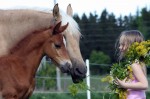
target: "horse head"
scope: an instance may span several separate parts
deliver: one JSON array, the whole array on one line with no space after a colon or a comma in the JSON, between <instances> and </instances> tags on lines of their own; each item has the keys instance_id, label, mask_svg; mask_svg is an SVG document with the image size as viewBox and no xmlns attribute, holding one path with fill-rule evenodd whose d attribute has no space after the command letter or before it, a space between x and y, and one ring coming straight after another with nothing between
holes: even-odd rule
<instances>
[{"instance_id":1,"label":"horse head","mask_svg":"<svg viewBox=\"0 0 150 99\"><path fill-rule=\"evenodd\" d=\"M69 23L65 24L67 25L61 26L61 22L60 22L52 29L50 29L50 38L47 40L46 41L44 45L44 51L47 56L48 54L49 59L50 57L54 63L58 66L59 66L59 67L62 72L66 72L70 71L70 68L72 68L72 65L66 49L65 46L63 38L63 36L62 32L67 28L68 24Z\"/></svg>"},{"instance_id":2,"label":"horse head","mask_svg":"<svg viewBox=\"0 0 150 99\"><path fill-rule=\"evenodd\" d=\"M63 11L59 11L59 8L57 3L54 7L53 11L53 15L55 19L55 20L57 24L60 20L62 21L62 25L67 24L65 23L69 22L69 24L66 30L62 32L65 38L66 42L66 47L70 58L72 63L72 67L69 72L71 74L73 82L76 83L78 83L83 80L86 76L87 68L85 62L84 62L80 51L79 42L81 35L80 30L79 32L79 27L77 23L72 17L73 11L71 5L69 4L67 8L67 14L62 12Z\"/></svg>"}]
</instances>

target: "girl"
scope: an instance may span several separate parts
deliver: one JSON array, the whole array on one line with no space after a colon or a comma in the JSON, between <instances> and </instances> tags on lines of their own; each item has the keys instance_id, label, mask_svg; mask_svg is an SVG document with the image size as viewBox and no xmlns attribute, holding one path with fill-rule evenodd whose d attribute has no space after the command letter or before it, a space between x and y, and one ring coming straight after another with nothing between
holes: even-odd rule
<instances>
[{"instance_id":1,"label":"girl","mask_svg":"<svg viewBox=\"0 0 150 99\"><path fill-rule=\"evenodd\" d=\"M139 61L135 62L131 65L131 67L133 72L134 80L129 80L131 81L126 82L126 79L122 80L120 80L117 78L116 77L115 82L119 87L127 89L128 91L127 99L146 99L145 91L148 87L148 82L146 72L146 66L145 66L143 62L143 64L139 63ZM135 42L139 42L139 43L143 41L144 39L143 35L138 31L136 30L132 30L128 31L123 31L119 37L118 41L119 55L119 61L123 58L125 53L128 49L131 44Z\"/></svg>"}]
</instances>

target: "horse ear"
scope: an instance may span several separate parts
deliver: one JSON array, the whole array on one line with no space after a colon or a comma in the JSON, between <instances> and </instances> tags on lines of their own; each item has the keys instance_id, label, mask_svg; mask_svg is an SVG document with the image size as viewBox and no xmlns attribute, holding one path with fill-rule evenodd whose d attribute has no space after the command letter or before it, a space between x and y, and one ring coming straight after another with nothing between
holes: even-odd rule
<instances>
[{"instance_id":1,"label":"horse ear","mask_svg":"<svg viewBox=\"0 0 150 99\"><path fill-rule=\"evenodd\" d=\"M67 21L67 24L63 26L62 25L59 29L60 34L61 33L65 30L66 30L67 26L68 28L69 23Z\"/></svg>"},{"instance_id":2,"label":"horse ear","mask_svg":"<svg viewBox=\"0 0 150 99\"><path fill-rule=\"evenodd\" d=\"M53 11L53 15L55 19L56 21L60 15L59 10L58 3L54 6Z\"/></svg>"},{"instance_id":3,"label":"horse ear","mask_svg":"<svg viewBox=\"0 0 150 99\"><path fill-rule=\"evenodd\" d=\"M55 35L59 33L59 29L61 25L61 21L58 23L57 23L53 30L53 33L51 34Z\"/></svg>"},{"instance_id":4,"label":"horse ear","mask_svg":"<svg viewBox=\"0 0 150 99\"><path fill-rule=\"evenodd\" d=\"M67 13L69 16L73 16L73 11L70 3L67 7Z\"/></svg>"},{"instance_id":5,"label":"horse ear","mask_svg":"<svg viewBox=\"0 0 150 99\"><path fill-rule=\"evenodd\" d=\"M69 23L65 24L67 25L61 26L61 22L60 22L54 27L53 31L53 35L55 35L61 33L67 28Z\"/></svg>"}]
</instances>

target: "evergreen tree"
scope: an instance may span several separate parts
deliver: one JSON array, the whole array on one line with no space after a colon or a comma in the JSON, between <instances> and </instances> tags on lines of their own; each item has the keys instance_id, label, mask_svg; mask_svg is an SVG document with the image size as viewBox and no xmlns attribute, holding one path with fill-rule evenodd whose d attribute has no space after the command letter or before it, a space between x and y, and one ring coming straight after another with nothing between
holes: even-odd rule
<instances>
[{"instance_id":1,"label":"evergreen tree","mask_svg":"<svg viewBox=\"0 0 150 99\"><path fill-rule=\"evenodd\" d=\"M144 32L146 39L150 39L150 11L147 10L147 8L143 8L141 12L143 24L144 30L145 34Z\"/></svg>"},{"instance_id":2,"label":"evergreen tree","mask_svg":"<svg viewBox=\"0 0 150 99\"><path fill-rule=\"evenodd\" d=\"M140 14L139 10L137 10L137 12L135 16L131 15L131 14L128 16L121 16L118 18L117 19L113 13L109 14L106 9L103 10L99 17L98 16L96 13L92 14L93 13L90 13L88 18L85 14L85 12L82 16L81 19L76 15L74 16L75 20L79 23L80 28L83 35L80 44L81 52L83 56L83 58L87 58L91 57L89 56L93 50L100 51L104 52L105 53L111 57L112 62L115 61L116 58L114 57L115 53L115 48L114 48L116 40L120 33L125 30L136 29L140 30L144 35L146 38L146 39L150 39L150 11L147 10L147 8L143 8Z\"/></svg>"}]
</instances>

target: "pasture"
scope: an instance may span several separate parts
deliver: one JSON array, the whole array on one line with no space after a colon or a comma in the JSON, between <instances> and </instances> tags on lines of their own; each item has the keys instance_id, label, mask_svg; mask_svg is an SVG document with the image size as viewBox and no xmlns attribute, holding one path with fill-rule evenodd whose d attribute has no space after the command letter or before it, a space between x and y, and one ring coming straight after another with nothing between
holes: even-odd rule
<instances>
[{"instance_id":1,"label":"pasture","mask_svg":"<svg viewBox=\"0 0 150 99\"><path fill-rule=\"evenodd\" d=\"M74 96L72 96L68 89L68 87L71 83L72 84L70 77L63 77L61 78L62 82L62 91L58 92L57 90L56 92L56 88L53 88L49 90L42 90L38 91L37 88L34 92L34 93L30 99L87 99L87 95L86 91L81 91L77 94ZM112 94L106 89L107 83L104 83L99 80L104 76L92 76L90 80L91 82L91 99L117 99L115 98L116 96ZM146 93L147 97L147 99L149 99L150 97L150 88L149 88ZM149 80L149 84L150 82L150 76L148 78ZM51 78L45 78L48 79L53 79ZM36 78L39 79L41 78Z\"/></svg>"},{"instance_id":2,"label":"pasture","mask_svg":"<svg viewBox=\"0 0 150 99\"><path fill-rule=\"evenodd\" d=\"M47 76L41 75L39 74L40 70L37 72L36 81L36 87L34 92L31 98L29 99L87 99L87 95L86 90L79 91L75 96L72 95L69 90L69 86L73 84L71 77L67 74L60 73L62 74L59 75L61 75L60 79L61 85L61 90L58 90L57 86L57 82L56 69L54 65L50 63L46 63L47 66L42 66L41 69L41 70L45 71L47 69L48 71L48 68L46 67L51 67L51 71L50 72L54 74L53 76L49 76L45 74ZM116 96L112 94L111 94L107 87L108 85L108 83L105 83L101 82L101 79L108 74L106 72L103 74L98 73L98 69L96 72L95 69L98 68L104 68L101 66L99 67L91 68L90 83L91 95L91 99L117 99L115 98ZM147 97L150 97L150 88L146 91ZM148 75L149 85L150 83L150 75ZM83 81L86 82L86 79ZM110 67L108 66L110 65L106 66L106 67ZM105 68L106 71L107 68Z\"/></svg>"}]
</instances>

